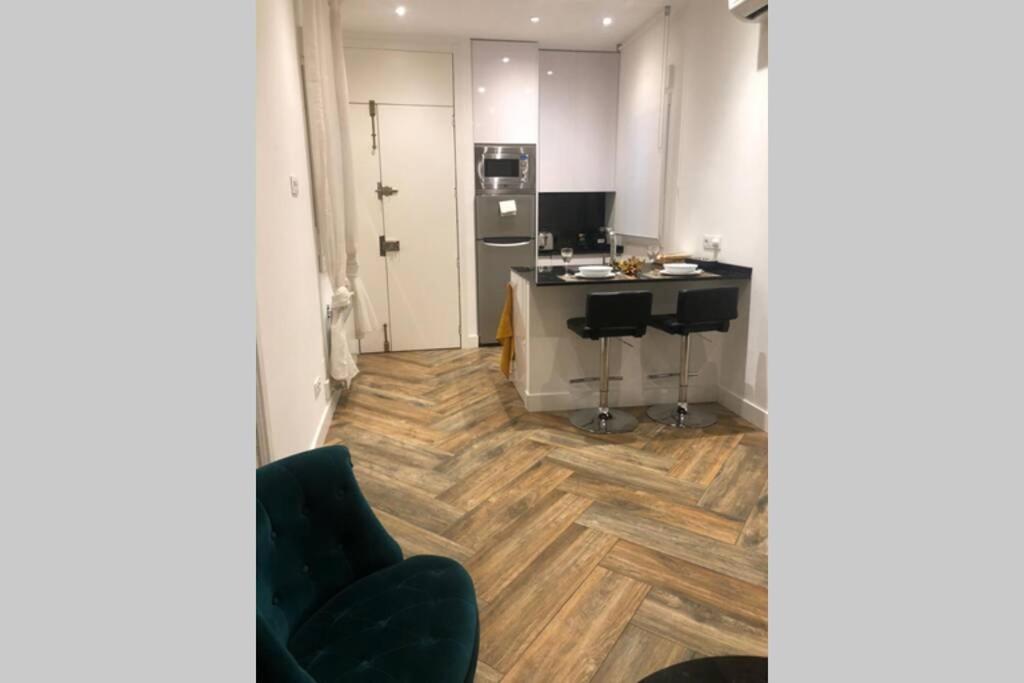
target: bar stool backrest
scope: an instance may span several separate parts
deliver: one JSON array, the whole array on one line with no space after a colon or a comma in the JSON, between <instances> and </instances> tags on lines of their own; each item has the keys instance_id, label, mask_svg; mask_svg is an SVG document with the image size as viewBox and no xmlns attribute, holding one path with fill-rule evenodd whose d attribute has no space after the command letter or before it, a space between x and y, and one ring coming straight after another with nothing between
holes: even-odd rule
<instances>
[{"instance_id":1,"label":"bar stool backrest","mask_svg":"<svg viewBox=\"0 0 1024 683\"><path fill-rule=\"evenodd\" d=\"M643 337L646 332L647 322L651 315L652 295L650 291L630 291L626 292L606 292L588 293L586 303L586 325L593 330L596 337L627 336Z\"/></svg>"},{"instance_id":2,"label":"bar stool backrest","mask_svg":"<svg viewBox=\"0 0 1024 683\"><path fill-rule=\"evenodd\" d=\"M682 324L715 323L722 323L727 331L728 321L738 318L738 297L739 289L735 287L720 287L716 288L685 290L678 292L677 307L677 321Z\"/></svg>"}]
</instances>

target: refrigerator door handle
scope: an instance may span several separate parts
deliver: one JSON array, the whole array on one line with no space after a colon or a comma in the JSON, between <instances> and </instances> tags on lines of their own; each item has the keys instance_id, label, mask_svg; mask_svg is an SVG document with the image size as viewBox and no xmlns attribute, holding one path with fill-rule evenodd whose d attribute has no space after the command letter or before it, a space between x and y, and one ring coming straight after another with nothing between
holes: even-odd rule
<instances>
[{"instance_id":1,"label":"refrigerator door handle","mask_svg":"<svg viewBox=\"0 0 1024 683\"><path fill-rule=\"evenodd\" d=\"M486 246L507 248L508 247L516 247L529 245L532 240L527 240L519 242L508 242L510 243L502 242L491 242L485 239L483 242Z\"/></svg>"}]
</instances>

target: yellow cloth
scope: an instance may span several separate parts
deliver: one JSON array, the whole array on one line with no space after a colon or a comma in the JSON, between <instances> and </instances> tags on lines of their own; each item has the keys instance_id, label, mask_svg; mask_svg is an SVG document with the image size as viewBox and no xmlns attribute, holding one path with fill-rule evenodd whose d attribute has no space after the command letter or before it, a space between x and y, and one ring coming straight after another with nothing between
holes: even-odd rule
<instances>
[{"instance_id":1,"label":"yellow cloth","mask_svg":"<svg viewBox=\"0 0 1024 683\"><path fill-rule=\"evenodd\" d=\"M505 302L497 330L496 336L502 347L500 362L500 369L506 378L510 377L511 362L514 357L513 330L513 295L514 291L512 286L509 282L506 286L506 295Z\"/></svg>"}]
</instances>

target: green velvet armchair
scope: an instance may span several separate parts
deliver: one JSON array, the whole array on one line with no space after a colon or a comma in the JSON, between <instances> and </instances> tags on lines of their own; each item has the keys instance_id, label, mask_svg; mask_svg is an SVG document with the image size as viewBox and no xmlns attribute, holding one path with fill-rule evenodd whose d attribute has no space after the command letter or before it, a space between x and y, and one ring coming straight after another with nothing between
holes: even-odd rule
<instances>
[{"instance_id":1,"label":"green velvet armchair","mask_svg":"<svg viewBox=\"0 0 1024 683\"><path fill-rule=\"evenodd\" d=\"M279 460L257 470L256 532L257 536L257 680L263 683L321 683L341 681L419 681L465 683L474 679L479 641L479 622L473 582L463 567L452 559L425 555L404 559L400 547L378 521L357 485L347 447L334 446L317 449Z\"/></svg>"}]
</instances>

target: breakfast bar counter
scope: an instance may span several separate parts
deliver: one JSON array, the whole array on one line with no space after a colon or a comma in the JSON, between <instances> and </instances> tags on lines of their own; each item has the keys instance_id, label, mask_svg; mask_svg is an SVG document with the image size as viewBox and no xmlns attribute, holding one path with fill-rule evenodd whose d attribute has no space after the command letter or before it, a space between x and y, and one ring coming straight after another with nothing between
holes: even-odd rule
<instances>
[{"instance_id":1,"label":"breakfast bar counter","mask_svg":"<svg viewBox=\"0 0 1024 683\"><path fill-rule=\"evenodd\" d=\"M534 284L538 286L581 285L588 286L606 284L648 284L653 282L660 283L668 281L679 282L739 280L750 281L752 270L746 267L718 262L708 262L692 260L686 262L697 264L700 272L694 275L670 276L662 276L657 269L646 266L637 277L627 277L620 274L614 279L590 279L574 276L575 268L567 268L561 266L543 267L513 267L512 271L521 275L528 279L532 276Z\"/></svg>"},{"instance_id":2,"label":"breakfast bar counter","mask_svg":"<svg viewBox=\"0 0 1024 683\"><path fill-rule=\"evenodd\" d=\"M566 320L584 315L587 293L644 289L653 292L653 313L675 312L677 293L683 289L729 286L740 287L739 316L728 333L692 335L691 372L700 371L690 382L691 402L718 401L719 360L722 346L746 338L751 268L717 262L692 261L703 271L693 275L663 277L648 266L635 277L617 276L613 279L585 279L562 267L512 267L510 283L513 289L513 323L515 356L511 378L529 412L579 409L595 405L599 371L599 344L582 339L567 328ZM675 401L678 382L680 338L649 328L643 338L615 338L610 345L610 404L621 407L648 405Z\"/></svg>"}]
</instances>

